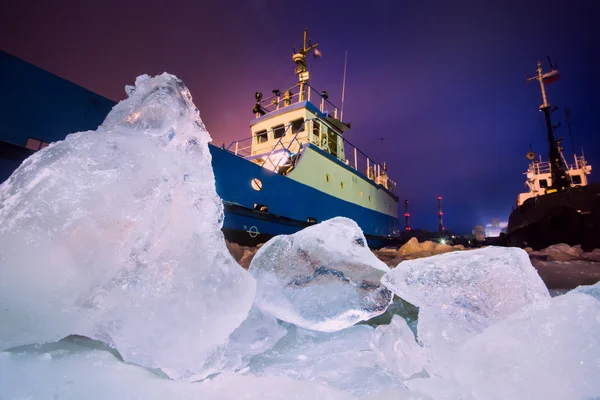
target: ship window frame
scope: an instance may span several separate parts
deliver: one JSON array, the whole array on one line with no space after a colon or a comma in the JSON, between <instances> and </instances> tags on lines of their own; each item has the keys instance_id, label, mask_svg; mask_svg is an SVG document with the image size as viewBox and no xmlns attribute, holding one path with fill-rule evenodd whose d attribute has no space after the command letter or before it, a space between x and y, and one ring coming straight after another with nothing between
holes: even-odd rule
<instances>
[{"instance_id":1,"label":"ship window frame","mask_svg":"<svg viewBox=\"0 0 600 400\"><path fill-rule=\"evenodd\" d=\"M320 122L313 120L312 123L312 140L310 141L316 145L320 144L321 132Z\"/></svg>"},{"instance_id":2,"label":"ship window frame","mask_svg":"<svg viewBox=\"0 0 600 400\"><path fill-rule=\"evenodd\" d=\"M541 179L540 178L539 183L540 188L545 189L549 187L547 179Z\"/></svg>"},{"instance_id":3,"label":"ship window frame","mask_svg":"<svg viewBox=\"0 0 600 400\"><path fill-rule=\"evenodd\" d=\"M328 126L326 126L327 145L326 149L323 149L326 151L334 157L338 158L338 140L339 136L335 130ZM336 140L331 140L334 139Z\"/></svg>"},{"instance_id":4,"label":"ship window frame","mask_svg":"<svg viewBox=\"0 0 600 400\"><path fill-rule=\"evenodd\" d=\"M290 122L290 124L291 134L294 135L300 132L304 131L304 121L305 121L303 117L301 117Z\"/></svg>"},{"instance_id":5,"label":"ship window frame","mask_svg":"<svg viewBox=\"0 0 600 400\"><path fill-rule=\"evenodd\" d=\"M27 142L26 140L25 148L35 151L41 150L49 145L49 143L44 141L43 140L31 137L28 137Z\"/></svg>"},{"instance_id":6,"label":"ship window frame","mask_svg":"<svg viewBox=\"0 0 600 400\"><path fill-rule=\"evenodd\" d=\"M575 175L571 175L572 183L575 185L581 185L583 181L581 175L579 174L573 174ZM576 180L577 178L577 182Z\"/></svg>"},{"instance_id":7,"label":"ship window frame","mask_svg":"<svg viewBox=\"0 0 600 400\"><path fill-rule=\"evenodd\" d=\"M256 140L257 144L259 144L267 142L269 140L267 131L266 129L262 129L264 130L257 131L255 135L256 135Z\"/></svg>"},{"instance_id":8,"label":"ship window frame","mask_svg":"<svg viewBox=\"0 0 600 400\"><path fill-rule=\"evenodd\" d=\"M280 124L273 127L272 128L273 134L273 138L275 139L279 139L285 135L285 130L286 132L285 126L284 124Z\"/></svg>"}]
</instances>

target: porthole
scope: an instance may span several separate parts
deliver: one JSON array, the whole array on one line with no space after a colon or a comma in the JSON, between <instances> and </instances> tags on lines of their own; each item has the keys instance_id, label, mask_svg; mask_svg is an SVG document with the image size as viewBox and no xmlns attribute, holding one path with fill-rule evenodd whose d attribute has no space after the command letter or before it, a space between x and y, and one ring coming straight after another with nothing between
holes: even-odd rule
<instances>
[{"instance_id":1,"label":"porthole","mask_svg":"<svg viewBox=\"0 0 600 400\"><path fill-rule=\"evenodd\" d=\"M341 189L345 188L344 187L344 183L342 181L340 184Z\"/></svg>"},{"instance_id":2,"label":"porthole","mask_svg":"<svg viewBox=\"0 0 600 400\"><path fill-rule=\"evenodd\" d=\"M330 179L328 174L325 174L325 178L326 182L329 182Z\"/></svg>"},{"instance_id":3,"label":"porthole","mask_svg":"<svg viewBox=\"0 0 600 400\"><path fill-rule=\"evenodd\" d=\"M363 191L360 191L360 197L363 197Z\"/></svg>"},{"instance_id":4,"label":"porthole","mask_svg":"<svg viewBox=\"0 0 600 400\"><path fill-rule=\"evenodd\" d=\"M371 197L369 194L368 199L370 201L371 201Z\"/></svg>"},{"instance_id":5,"label":"porthole","mask_svg":"<svg viewBox=\"0 0 600 400\"><path fill-rule=\"evenodd\" d=\"M256 191L260 191L262 188L262 182L257 178L253 178L251 182L251 187Z\"/></svg>"}]
</instances>

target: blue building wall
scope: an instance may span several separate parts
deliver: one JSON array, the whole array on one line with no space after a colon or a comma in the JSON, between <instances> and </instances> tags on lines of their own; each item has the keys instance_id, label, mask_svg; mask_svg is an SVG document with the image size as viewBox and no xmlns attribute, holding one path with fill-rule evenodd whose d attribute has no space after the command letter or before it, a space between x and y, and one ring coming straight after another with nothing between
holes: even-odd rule
<instances>
[{"instance_id":1,"label":"blue building wall","mask_svg":"<svg viewBox=\"0 0 600 400\"><path fill-rule=\"evenodd\" d=\"M101 124L108 113L116 103L84 88L0 50L0 75L2 79L2 94L0 98L0 140L24 146L29 136L48 142L62 140L69 133L87 130L94 130Z\"/></svg>"}]
</instances>

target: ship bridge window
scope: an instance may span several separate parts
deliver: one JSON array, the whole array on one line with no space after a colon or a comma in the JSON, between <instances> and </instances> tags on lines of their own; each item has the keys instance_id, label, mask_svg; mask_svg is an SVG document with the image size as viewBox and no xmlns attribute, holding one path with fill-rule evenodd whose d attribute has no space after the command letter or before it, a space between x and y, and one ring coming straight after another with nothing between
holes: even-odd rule
<instances>
[{"instance_id":1,"label":"ship bridge window","mask_svg":"<svg viewBox=\"0 0 600 400\"><path fill-rule=\"evenodd\" d=\"M261 130L256 133L257 143L262 143L267 141L268 140L267 131L265 130Z\"/></svg>"},{"instance_id":2,"label":"ship bridge window","mask_svg":"<svg viewBox=\"0 0 600 400\"><path fill-rule=\"evenodd\" d=\"M314 144L318 144L320 140L320 123L316 121L313 120L312 125L312 140L311 140Z\"/></svg>"},{"instance_id":3,"label":"ship bridge window","mask_svg":"<svg viewBox=\"0 0 600 400\"><path fill-rule=\"evenodd\" d=\"M573 175L572 177L571 175L572 183L575 185L581 185L582 182L581 175Z\"/></svg>"},{"instance_id":4,"label":"ship bridge window","mask_svg":"<svg viewBox=\"0 0 600 400\"><path fill-rule=\"evenodd\" d=\"M548 188L548 181L545 179L541 179L539 182L540 188Z\"/></svg>"},{"instance_id":5,"label":"ship bridge window","mask_svg":"<svg viewBox=\"0 0 600 400\"><path fill-rule=\"evenodd\" d=\"M25 147L28 149L36 151L46 147L50 144L49 143L36 139L29 137L27 140Z\"/></svg>"},{"instance_id":6,"label":"ship bridge window","mask_svg":"<svg viewBox=\"0 0 600 400\"><path fill-rule=\"evenodd\" d=\"M327 143L327 149L326 149L329 153L335 157L337 157L337 135L332 129L328 128L327 129L328 138Z\"/></svg>"},{"instance_id":7,"label":"ship bridge window","mask_svg":"<svg viewBox=\"0 0 600 400\"><path fill-rule=\"evenodd\" d=\"M279 125L274 127L273 126L274 139L278 139L282 137L283 136L285 132L285 128L284 125Z\"/></svg>"},{"instance_id":8,"label":"ship bridge window","mask_svg":"<svg viewBox=\"0 0 600 400\"><path fill-rule=\"evenodd\" d=\"M303 130L304 130L303 126L304 120L305 119L301 118L291 122L291 133L294 135Z\"/></svg>"}]
</instances>

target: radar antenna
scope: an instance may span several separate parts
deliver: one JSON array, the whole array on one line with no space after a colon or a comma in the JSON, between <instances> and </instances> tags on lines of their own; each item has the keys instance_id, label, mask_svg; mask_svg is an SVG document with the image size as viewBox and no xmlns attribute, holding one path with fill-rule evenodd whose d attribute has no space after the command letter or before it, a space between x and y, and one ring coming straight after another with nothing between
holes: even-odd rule
<instances>
[{"instance_id":1,"label":"radar antenna","mask_svg":"<svg viewBox=\"0 0 600 400\"><path fill-rule=\"evenodd\" d=\"M303 101L306 100L306 85L309 79L309 73L307 70L306 55L312 50L314 50L314 56L320 56L320 52L316 49L319 43L311 44L310 39L307 43L307 30L305 27L304 32L303 46L297 53L295 47L292 58L297 67L295 68L295 72L299 79L300 85L299 101Z\"/></svg>"}]
</instances>

